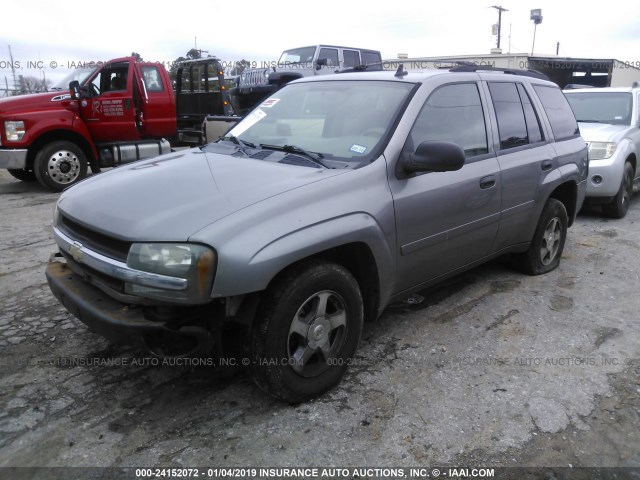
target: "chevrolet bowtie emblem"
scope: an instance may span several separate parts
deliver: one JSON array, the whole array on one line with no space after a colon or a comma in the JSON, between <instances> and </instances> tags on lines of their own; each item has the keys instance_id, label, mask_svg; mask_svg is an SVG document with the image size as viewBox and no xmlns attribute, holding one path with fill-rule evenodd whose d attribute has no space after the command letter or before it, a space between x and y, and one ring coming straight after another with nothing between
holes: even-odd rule
<instances>
[{"instance_id":1,"label":"chevrolet bowtie emblem","mask_svg":"<svg viewBox=\"0 0 640 480\"><path fill-rule=\"evenodd\" d=\"M83 257L84 257L84 253L82 252L82 248L83 248L82 244L78 242L74 242L69 248L69 252L72 257L76 262L81 263L82 263Z\"/></svg>"}]
</instances>

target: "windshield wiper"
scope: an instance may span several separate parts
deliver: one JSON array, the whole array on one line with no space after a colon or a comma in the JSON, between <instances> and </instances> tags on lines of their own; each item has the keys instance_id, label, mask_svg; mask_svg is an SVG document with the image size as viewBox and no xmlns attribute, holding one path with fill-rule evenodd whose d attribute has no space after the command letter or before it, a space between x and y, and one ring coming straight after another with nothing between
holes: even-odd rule
<instances>
[{"instance_id":1,"label":"windshield wiper","mask_svg":"<svg viewBox=\"0 0 640 480\"><path fill-rule=\"evenodd\" d=\"M228 136L221 136L218 140L229 141L239 146L238 150L245 154L247 157L251 155L247 152L246 152L245 148L256 148L255 144L240 139L233 135Z\"/></svg>"},{"instance_id":2,"label":"windshield wiper","mask_svg":"<svg viewBox=\"0 0 640 480\"><path fill-rule=\"evenodd\" d=\"M281 145L259 144L264 149L283 151L288 153L292 153L301 154L314 163L319 166L328 169L331 168L324 164L321 160L324 156L320 153L313 153L305 150L300 147L293 145Z\"/></svg>"}]
</instances>

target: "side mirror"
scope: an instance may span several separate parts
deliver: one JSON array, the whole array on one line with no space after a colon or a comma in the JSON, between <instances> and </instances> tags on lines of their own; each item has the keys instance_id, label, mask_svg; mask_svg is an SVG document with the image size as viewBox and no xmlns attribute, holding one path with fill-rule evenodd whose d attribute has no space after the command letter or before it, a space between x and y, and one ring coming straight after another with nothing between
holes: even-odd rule
<instances>
[{"instance_id":1,"label":"side mirror","mask_svg":"<svg viewBox=\"0 0 640 480\"><path fill-rule=\"evenodd\" d=\"M327 66L328 62L327 58L318 58L316 62L316 70L320 70L323 66Z\"/></svg>"},{"instance_id":2,"label":"side mirror","mask_svg":"<svg viewBox=\"0 0 640 480\"><path fill-rule=\"evenodd\" d=\"M406 174L411 174L421 172L438 172L455 171L461 169L465 162L465 154L461 147L457 144L451 142L429 141L425 141L418 146L415 152L405 156L399 161L399 166L402 172Z\"/></svg>"},{"instance_id":3,"label":"side mirror","mask_svg":"<svg viewBox=\"0 0 640 480\"><path fill-rule=\"evenodd\" d=\"M75 80L69 83L69 94L70 92L71 99L76 100L80 99L80 86L79 81Z\"/></svg>"}]
</instances>

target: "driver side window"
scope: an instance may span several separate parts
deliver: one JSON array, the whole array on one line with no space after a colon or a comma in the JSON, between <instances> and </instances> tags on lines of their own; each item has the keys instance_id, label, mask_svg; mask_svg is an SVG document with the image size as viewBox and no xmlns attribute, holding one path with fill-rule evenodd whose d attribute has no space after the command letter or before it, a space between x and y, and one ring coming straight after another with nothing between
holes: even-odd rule
<instances>
[{"instance_id":1,"label":"driver side window","mask_svg":"<svg viewBox=\"0 0 640 480\"><path fill-rule=\"evenodd\" d=\"M129 64L126 62L106 66L99 72L89 84L92 96L102 95L107 92L122 91L127 91L127 85Z\"/></svg>"},{"instance_id":2,"label":"driver side window","mask_svg":"<svg viewBox=\"0 0 640 480\"><path fill-rule=\"evenodd\" d=\"M478 89L475 83L462 83L442 86L435 90L426 101L413 126L403 150L403 154L413 153L420 143L430 141L444 141L456 143L463 149L466 158L488 153L486 127L484 115Z\"/></svg>"}]
</instances>

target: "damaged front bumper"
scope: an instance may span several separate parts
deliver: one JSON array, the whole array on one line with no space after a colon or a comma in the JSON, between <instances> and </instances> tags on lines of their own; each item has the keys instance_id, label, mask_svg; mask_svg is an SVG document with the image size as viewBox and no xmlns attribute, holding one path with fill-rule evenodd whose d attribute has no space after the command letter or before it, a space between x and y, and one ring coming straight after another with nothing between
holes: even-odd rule
<instances>
[{"instance_id":1,"label":"damaged front bumper","mask_svg":"<svg viewBox=\"0 0 640 480\"><path fill-rule=\"evenodd\" d=\"M125 304L115 300L88 282L80 275L74 272L67 266L66 261L59 253L51 257L46 270L46 278L54 295L68 311L84 323L93 331L116 343L126 344L141 348L155 356L163 358L204 355L212 351L214 344L213 336L206 328L194 325L176 324L174 316L167 316L166 320L150 320L145 312L149 307Z\"/></svg>"}]
</instances>

